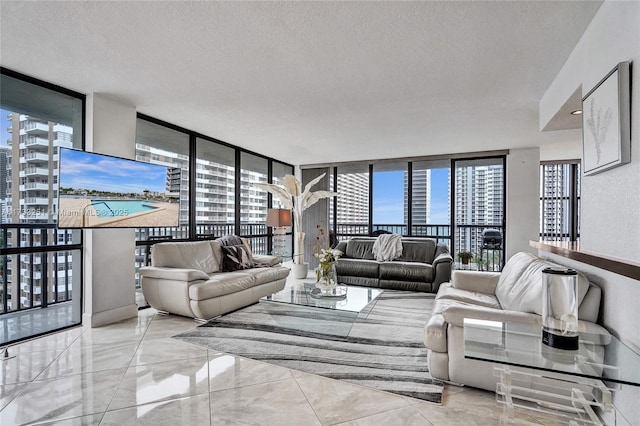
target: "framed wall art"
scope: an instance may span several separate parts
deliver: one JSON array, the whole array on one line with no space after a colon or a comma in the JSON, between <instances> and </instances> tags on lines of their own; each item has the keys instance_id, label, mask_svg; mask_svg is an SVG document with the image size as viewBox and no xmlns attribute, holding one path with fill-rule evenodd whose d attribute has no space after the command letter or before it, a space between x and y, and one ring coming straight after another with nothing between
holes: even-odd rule
<instances>
[{"instance_id":1,"label":"framed wall art","mask_svg":"<svg viewBox=\"0 0 640 426\"><path fill-rule=\"evenodd\" d=\"M585 176L602 172L629 162L631 149L630 140L631 119L630 114L630 62L621 62L612 70L582 99L583 137L583 168Z\"/></svg>"}]
</instances>

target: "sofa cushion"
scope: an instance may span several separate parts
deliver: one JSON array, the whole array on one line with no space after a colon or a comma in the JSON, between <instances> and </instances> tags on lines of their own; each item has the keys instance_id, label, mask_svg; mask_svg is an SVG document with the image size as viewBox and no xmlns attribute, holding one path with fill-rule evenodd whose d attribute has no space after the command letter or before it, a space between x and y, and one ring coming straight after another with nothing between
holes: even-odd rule
<instances>
[{"instance_id":1,"label":"sofa cushion","mask_svg":"<svg viewBox=\"0 0 640 426\"><path fill-rule=\"evenodd\" d=\"M289 269L285 267L270 267L266 268L260 268L246 269L241 273L253 276L255 280L255 285L258 285L279 280L282 279L286 279L289 273Z\"/></svg>"},{"instance_id":2,"label":"sofa cushion","mask_svg":"<svg viewBox=\"0 0 640 426\"><path fill-rule=\"evenodd\" d=\"M391 262L381 262L379 268L380 272L379 276L381 280L395 280L415 282L432 282L433 270L431 265L425 263L409 262L393 261Z\"/></svg>"},{"instance_id":3,"label":"sofa cushion","mask_svg":"<svg viewBox=\"0 0 640 426\"><path fill-rule=\"evenodd\" d=\"M434 240L425 238L426 239L414 240L405 238L402 241L403 250L402 255L395 260L410 262L419 262L431 264L433 263L436 248L436 244ZM432 280L430 276L428 280Z\"/></svg>"},{"instance_id":4,"label":"sofa cushion","mask_svg":"<svg viewBox=\"0 0 640 426\"><path fill-rule=\"evenodd\" d=\"M451 286L451 284L444 284L440 286L437 295L438 299L448 299L491 308L500 309L501 305L495 296L484 293L458 289Z\"/></svg>"},{"instance_id":5,"label":"sofa cushion","mask_svg":"<svg viewBox=\"0 0 640 426\"><path fill-rule=\"evenodd\" d=\"M189 286L189 298L196 301L209 299L235 293L255 286L255 278L251 275L240 272L223 272L213 275L210 280Z\"/></svg>"},{"instance_id":6,"label":"sofa cushion","mask_svg":"<svg viewBox=\"0 0 640 426\"><path fill-rule=\"evenodd\" d=\"M495 294L503 307L503 309L507 309L505 306L509 304L510 299L508 296L512 286L517 282L526 269L537 257L525 252L518 252L507 261L500 275L500 277L496 286Z\"/></svg>"},{"instance_id":7,"label":"sofa cushion","mask_svg":"<svg viewBox=\"0 0 640 426\"><path fill-rule=\"evenodd\" d=\"M375 260L372 250L375 239L361 239L353 238L347 242L345 256L349 258L360 259Z\"/></svg>"},{"instance_id":8,"label":"sofa cushion","mask_svg":"<svg viewBox=\"0 0 640 426\"><path fill-rule=\"evenodd\" d=\"M280 256L264 255L259 255L253 254L252 257L255 263L255 267L270 266L276 266L282 264L282 259Z\"/></svg>"},{"instance_id":9,"label":"sofa cushion","mask_svg":"<svg viewBox=\"0 0 640 426\"><path fill-rule=\"evenodd\" d=\"M210 241L196 241L192 242L164 242L153 245L151 253L151 261L153 266L200 270L208 274L219 271L219 262L213 252Z\"/></svg>"},{"instance_id":10,"label":"sofa cushion","mask_svg":"<svg viewBox=\"0 0 640 426\"><path fill-rule=\"evenodd\" d=\"M367 260L344 258L339 258L336 264L336 269L338 276L354 276L368 278L379 278L379 269L380 263L374 260Z\"/></svg>"},{"instance_id":11,"label":"sofa cushion","mask_svg":"<svg viewBox=\"0 0 640 426\"><path fill-rule=\"evenodd\" d=\"M238 244L240 245L222 246L221 249L223 257L222 260L222 268L223 272L230 272L247 269L250 269L254 267L253 259L249 250L245 244Z\"/></svg>"}]
</instances>

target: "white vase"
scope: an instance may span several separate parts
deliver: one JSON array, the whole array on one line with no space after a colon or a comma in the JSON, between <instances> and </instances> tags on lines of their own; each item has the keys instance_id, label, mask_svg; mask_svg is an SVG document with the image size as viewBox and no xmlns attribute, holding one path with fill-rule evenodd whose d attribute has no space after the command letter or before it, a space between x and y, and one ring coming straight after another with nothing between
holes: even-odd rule
<instances>
[{"instance_id":1,"label":"white vase","mask_svg":"<svg viewBox=\"0 0 640 426\"><path fill-rule=\"evenodd\" d=\"M292 266L292 272L293 278L298 279L304 279L307 277L308 273L308 263L303 263L299 264L295 263Z\"/></svg>"}]
</instances>

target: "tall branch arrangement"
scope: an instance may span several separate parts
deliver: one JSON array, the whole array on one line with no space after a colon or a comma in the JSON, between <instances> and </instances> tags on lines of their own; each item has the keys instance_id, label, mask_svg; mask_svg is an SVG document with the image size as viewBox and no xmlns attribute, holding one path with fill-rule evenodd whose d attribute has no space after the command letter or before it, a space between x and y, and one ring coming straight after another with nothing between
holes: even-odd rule
<instances>
[{"instance_id":1,"label":"tall branch arrangement","mask_svg":"<svg viewBox=\"0 0 640 426\"><path fill-rule=\"evenodd\" d=\"M311 192L312 187L316 185L326 174L325 173L310 181L301 192L302 184L294 175L285 175L282 181L282 186L274 184L253 182L253 185L267 191L277 198L281 203L284 209L288 209L292 210L294 221L295 232L294 245L294 254L293 259L295 263L299 264L304 263L304 232L301 232L302 226L302 216L304 211L321 199L327 198L338 195L336 192L322 190Z\"/></svg>"}]
</instances>

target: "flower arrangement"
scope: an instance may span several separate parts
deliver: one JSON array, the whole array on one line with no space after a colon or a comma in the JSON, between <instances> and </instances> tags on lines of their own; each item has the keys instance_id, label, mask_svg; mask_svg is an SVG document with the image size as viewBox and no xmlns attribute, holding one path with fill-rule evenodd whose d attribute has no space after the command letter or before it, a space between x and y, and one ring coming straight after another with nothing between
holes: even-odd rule
<instances>
[{"instance_id":1,"label":"flower arrangement","mask_svg":"<svg viewBox=\"0 0 640 426\"><path fill-rule=\"evenodd\" d=\"M323 228L317 226L318 231L314 245L314 256L319 259L319 267L317 268L316 279L317 283L323 281L328 285L332 285L336 284L336 280L334 266L338 259L343 254L341 251L333 249L329 246L328 239L324 232Z\"/></svg>"}]
</instances>

